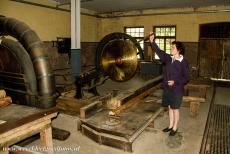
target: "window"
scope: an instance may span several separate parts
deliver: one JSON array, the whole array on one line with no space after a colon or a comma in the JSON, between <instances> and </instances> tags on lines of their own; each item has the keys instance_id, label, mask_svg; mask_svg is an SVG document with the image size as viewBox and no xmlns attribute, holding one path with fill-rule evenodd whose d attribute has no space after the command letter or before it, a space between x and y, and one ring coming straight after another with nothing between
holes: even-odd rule
<instances>
[{"instance_id":1,"label":"window","mask_svg":"<svg viewBox=\"0 0 230 154\"><path fill-rule=\"evenodd\" d=\"M154 29L155 37L155 41L157 45L158 45L161 50L165 51L165 52L170 54L171 46L172 46L172 42L176 40L176 27L174 26L155 26ZM159 59L159 58L155 53L155 59Z\"/></svg>"},{"instance_id":2,"label":"window","mask_svg":"<svg viewBox=\"0 0 230 154\"><path fill-rule=\"evenodd\" d=\"M144 49L144 40L143 42L144 36L144 27L125 27L125 33L130 35L136 39L136 40L141 42L138 43L140 44L141 48ZM138 56L137 54L138 58L140 58L139 54ZM143 40L141 41L140 40Z\"/></svg>"}]
</instances>

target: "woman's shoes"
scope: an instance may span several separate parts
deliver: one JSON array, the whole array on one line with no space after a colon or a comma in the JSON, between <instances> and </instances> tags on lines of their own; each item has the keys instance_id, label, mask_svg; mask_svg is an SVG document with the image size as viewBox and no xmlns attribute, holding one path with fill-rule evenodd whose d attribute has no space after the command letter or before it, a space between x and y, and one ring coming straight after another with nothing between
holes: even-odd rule
<instances>
[{"instance_id":1,"label":"woman's shoes","mask_svg":"<svg viewBox=\"0 0 230 154\"><path fill-rule=\"evenodd\" d=\"M177 130L174 130L172 129L169 134L169 136L175 136L177 132Z\"/></svg>"},{"instance_id":2,"label":"woman's shoes","mask_svg":"<svg viewBox=\"0 0 230 154\"><path fill-rule=\"evenodd\" d=\"M173 128L170 128L168 127L162 130L163 132L167 132L172 131Z\"/></svg>"},{"instance_id":3,"label":"woman's shoes","mask_svg":"<svg viewBox=\"0 0 230 154\"><path fill-rule=\"evenodd\" d=\"M173 128L170 128L168 127L164 129L161 131L166 132L170 132L169 135L170 136L175 136L177 132L177 130L173 130Z\"/></svg>"}]
</instances>

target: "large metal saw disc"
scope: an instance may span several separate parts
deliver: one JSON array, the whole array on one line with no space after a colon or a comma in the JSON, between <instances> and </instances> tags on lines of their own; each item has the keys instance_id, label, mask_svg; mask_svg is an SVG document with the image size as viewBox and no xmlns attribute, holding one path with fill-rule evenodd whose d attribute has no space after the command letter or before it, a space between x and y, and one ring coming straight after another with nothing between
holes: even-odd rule
<instances>
[{"instance_id":1,"label":"large metal saw disc","mask_svg":"<svg viewBox=\"0 0 230 154\"><path fill-rule=\"evenodd\" d=\"M130 40L125 40L119 39L121 40L112 40L107 43L104 47L101 53L101 65L102 69L112 80L119 81L124 81L128 80L133 77L136 72L138 64L137 55L137 50L138 50L134 43Z\"/></svg>"},{"instance_id":2,"label":"large metal saw disc","mask_svg":"<svg viewBox=\"0 0 230 154\"><path fill-rule=\"evenodd\" d=\"M138 65L138 60L140 60L144 59L144 56L143 51L140 45L135 38L127 34L118 32L117 32L106 35L106 36L100 41L97 47L96 54L96 62L95 60L96 69L101 72L106 76L109 76L109 78L115 81L121 82L126 81L130 79L135 75Z\"/></svg>"}]
</instances>

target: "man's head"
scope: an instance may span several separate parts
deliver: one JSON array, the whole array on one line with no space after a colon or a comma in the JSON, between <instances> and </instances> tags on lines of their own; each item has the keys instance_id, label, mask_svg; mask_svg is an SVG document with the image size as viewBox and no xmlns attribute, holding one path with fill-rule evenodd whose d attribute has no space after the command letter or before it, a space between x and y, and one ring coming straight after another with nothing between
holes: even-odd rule
<instances>
[{"instance_id":1,"label":"man's head","mask_svg":"<svg viewBox=\"0 0 230 154\"><path fill-rule=\"evenodd\" d=\"M183 43L178 41L173 41L172 44L171 54L174 55L179 54L180 55L184 55L185 49Z\"/></svg>"}]
</instances>

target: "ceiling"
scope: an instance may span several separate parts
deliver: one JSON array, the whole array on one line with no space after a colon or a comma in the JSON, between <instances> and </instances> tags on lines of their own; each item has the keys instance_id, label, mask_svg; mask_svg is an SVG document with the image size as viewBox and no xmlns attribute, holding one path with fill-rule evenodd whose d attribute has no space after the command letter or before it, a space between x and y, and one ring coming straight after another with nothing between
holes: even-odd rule
<instances>
[{"instance_id":1,"label":"ceiling","mask_svg":"<svg viewBox=\"0 0 230 154\"><path fill-rule=\"evenodd\" d=\"M230 0L81 0L81 8L85 8L86 9L95 11L99 13L111 12L124 11L136 10L151 9L160 9L179 8L197 7L206 6L213 6L226 5L230 5Z\"/></svg>"},{"instance_id":2,"label":"ceiling","mask_svg":"<svg viewBox=\"0 0 230 154\"><path fill-rule=\"evenodd\" d=\"M82 8L94 11L97 13L107 13L125 11L139 10L150 9L160 9L181 8L195 8L207 6L230 6L230 0L80 0L81 2L81 8ZM71 1L72 0L47 0L53 2L55 1L57 7L69 6Z\"/></svg>"}]
</instances>

